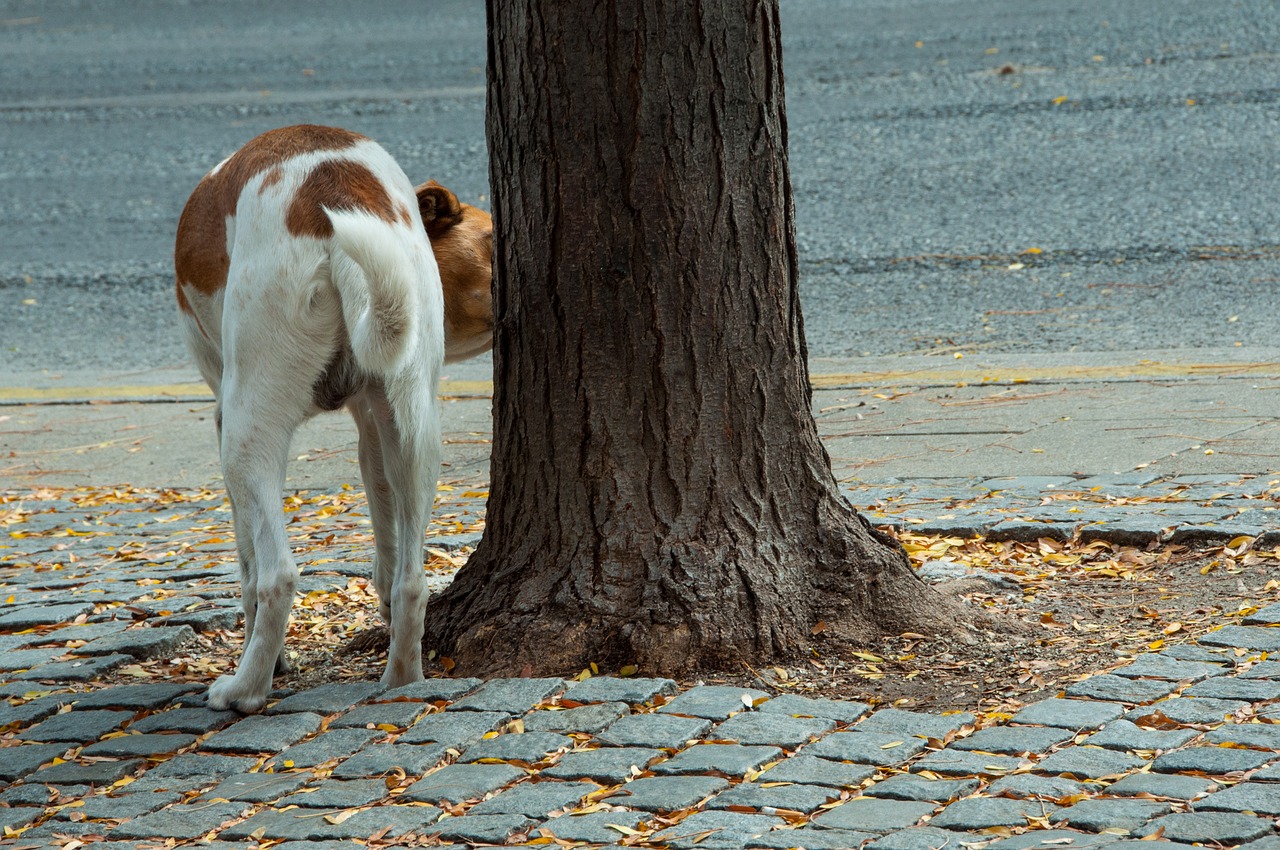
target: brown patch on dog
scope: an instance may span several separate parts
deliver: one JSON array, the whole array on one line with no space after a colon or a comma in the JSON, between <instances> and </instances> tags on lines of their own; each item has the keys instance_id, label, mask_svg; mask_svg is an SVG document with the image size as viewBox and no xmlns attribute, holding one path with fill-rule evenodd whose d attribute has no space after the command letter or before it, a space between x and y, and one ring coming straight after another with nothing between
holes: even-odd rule
<instances>
[{"instance_id":1,"label":"brown patch on dog","mask_svg":"<svg viewBox=\"0 0 1280 850\"><path fill-rule=\"evenodd\" d=\"M291 158L307 152L344 150L367 138L343 129L311 125L298 125L270 131L253 139L200 182L185 206L179 221L175 249L175 267L180 308L189 311L190 306L181 290L182 283L188 284L209 297L225 285L229 261L226 248L226 218L235 214L236 205L245 185L258 174L276 167ZM268 174L263 183L267 186L280 178Z\"/></svg>"},{"instance_id":2,"label":"brown patch on dog","mask_svg":"<svg viewBox=\"0 0 1280 850\"><path fill-rule=\"evenodd\" d=\"M365 165L349 160L330 160L318 164L308 175L293 198L286 215L286 226L291 235L318 238L330 238L333 233L332 225L323 208L338 210L358 210L368 212L390 223L394 223L398 217L397 210L384 185Z\"/></svg>"},{"instance_id":3,"label":"brown patch on dog","mask_svg":"<svg viewBox=\"0 0 1280 850\"><path fill-rule=\"evenodd\" d=\"M462 207L454 193L433 180L416 187L415 192L417 196L421 218L429 237L434 238L443 234L462 220L463 216Z\"/></svg>"},{"instance_id":4,"label":"brown patch on dog","mask_svg":"<svg viewBox=\"0 0 1280 850\"><path fill-rule=\"evenodd\" d=\"M446 358L452 361L479 354L491 349L493 328L492 275L493 227L490 214L471 205L460 204L451 225L432 234L428 229L434 255L441 274L444 302Z\"/></svg>"},{"instance_id":5,"label":"brown patch on dog","mask_svg":"<svg viewBox=\"0 0 1280 850\"><path fill-rule=\"evenodd\" d=\"M267 189L279 182L283 176L283 170L278 166L274 166L266 172L260 184L258 192L260 196L265 193Z\"/></svg>"}]
</instances>

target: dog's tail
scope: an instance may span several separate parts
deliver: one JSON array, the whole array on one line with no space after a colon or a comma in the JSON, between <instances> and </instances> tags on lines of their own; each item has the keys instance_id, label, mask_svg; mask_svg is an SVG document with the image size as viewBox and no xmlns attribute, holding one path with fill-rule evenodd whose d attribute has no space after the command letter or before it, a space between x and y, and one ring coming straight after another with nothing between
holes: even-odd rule
<instances>
[{"instance_id":1,"label":"dog's tail","mask_svg":"<svg viewBox=\"0 0 1280 850\"><path fill-rule=\"evenodd\" d=\"M414 265L401 238L386 222L369 214L325 209L334 230L331 275L341 298L343 313L354 356L358 364L369 371L385 374L396 370L406 355L415 334L413 304L415 284Z\"/></svg>"}]
</instances>

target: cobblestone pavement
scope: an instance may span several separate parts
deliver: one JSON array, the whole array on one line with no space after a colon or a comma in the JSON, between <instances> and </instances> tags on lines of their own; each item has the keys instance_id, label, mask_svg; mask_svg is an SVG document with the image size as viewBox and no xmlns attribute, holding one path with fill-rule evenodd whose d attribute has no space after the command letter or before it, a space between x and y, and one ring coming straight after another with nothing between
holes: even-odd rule
<instances>
[{"instance_id":1,"label":"cobblestone pavement","mask_svg":"<svg viewBox=\"0 0 1280 850\"><path fill-rule=\"evenodd\" d=\"M666 679L626 678L473 680L440 678L388 692L372 682L335 681L296 693L278 693L261 716L246 717L203 707L204 677L107 686L144 660L182 653L238 621L228 510L216 492L49 490L4 494L0 507L0 820L6 844L23 847L123 846L316 847L425 843L700 848L854 848L910 850L1088 847L1146 837L1156 842L1280 850L1280 662L1266 660L1280 645L1280 604L1264 608L1191 644L1140 655L1126 667L1073 684L1064 693L1005 717L923 713L724 686L678 687ZM848 494L875 522L928 533L1201 540L1267 535L1277 482L1254 477L1161 480L1120 476L1107 479L916 480L859 486ZM345 493L299 494L286 501L292 538L303 552L301 595L340 591L368 567L361 498ZM445 491L428 546L445 555L475 544L484 492Z\"/></svg>"}]
</instances>

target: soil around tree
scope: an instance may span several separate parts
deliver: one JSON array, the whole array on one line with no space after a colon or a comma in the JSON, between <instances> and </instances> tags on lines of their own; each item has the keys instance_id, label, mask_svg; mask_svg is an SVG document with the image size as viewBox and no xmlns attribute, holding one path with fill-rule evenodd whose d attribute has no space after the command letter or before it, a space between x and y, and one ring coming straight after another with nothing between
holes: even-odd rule
<instances>
[{"instance_id":1,"label":"soil around tree","mask_svg":"<svg viewBox=\"0 0 1280 850\"><path fill-rule=\"evenodd\" d=\"M813 637L813 656L799 663L765 666L744 658L736 669L706 671L681 679L681 685L728 683L780 693L861 701L931 712L962 710L997 716L1015 711L1019 706L1055 695L1077 680L1121 665L1136 655L1186 643L1280 599L1280 582L1273 578L1279 553L1221 548L1160 547L1144 550L1099 542L1071 545L1046 540L1024 544L905 536L903 541L915 564L942 559L988 572L997 582L972 577L936 585L974 615L976 625L962 629L963 636L930 638L913 632L852 645L827 637L821 628ZM376 679L383 661L369 646L385 645L385 633L365 633L347 649L356 653L343 659L345 668ZM298 672L277 680L277 686L303 688L332 679L322 656L302 655ZM447 675L450 659L432 659L427 675ZM665 671L641 669L635 675L662 676ZM591 671L562 670L559 675L574 677ZM619 671L596 668L600 675Z\"/></svg>"}]
</instances>

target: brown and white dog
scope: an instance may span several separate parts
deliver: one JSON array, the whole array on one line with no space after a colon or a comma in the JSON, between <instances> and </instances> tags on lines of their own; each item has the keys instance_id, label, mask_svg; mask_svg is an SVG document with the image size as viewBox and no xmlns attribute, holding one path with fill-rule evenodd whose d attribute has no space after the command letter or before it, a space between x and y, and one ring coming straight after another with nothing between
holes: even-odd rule
<instances>
[{"instance_id":1,"label":"brown and white dog","mask_svg":"<svg viewBox=\"0 0 1280 850\"><path fill-rule=\"evenodd\" d=\"M243 653L236 673L219 678L209 689L210 706L252 712L263 707L274 669L287 669L284 640L297 577L280 506L290 439L300 423L319 412L346 406L358 424L359 460L375 536L373 580L392 635L383 683L392 687L422 679L421 643L426 599L422 544L439 470L441 445L437 391L441 363L482 353L492 345L491 218L433 182L415 188L389 154L367 137L336 128L305 125L273 130L254 139L203 177L182 212L175 247L177 297L188 347L217 400L215 419L239 558L245 626Z\"/></svg>"}]
</instances>

